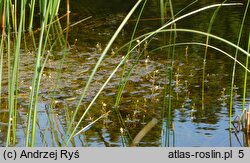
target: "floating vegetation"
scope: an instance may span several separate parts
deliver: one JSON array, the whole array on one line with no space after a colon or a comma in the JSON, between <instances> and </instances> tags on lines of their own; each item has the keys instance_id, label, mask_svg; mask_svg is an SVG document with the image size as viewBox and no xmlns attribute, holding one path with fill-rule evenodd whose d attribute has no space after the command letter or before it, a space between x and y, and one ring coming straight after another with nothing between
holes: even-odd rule
<instances>
[{"instance_id":1,"label":"floating vegetation","mask_svg":"<svg viewBox=\"0 0 250 163\"><path fill-rule=\"evenodd\" d=\"M248 61L250 45L250 36L245 39L244 34L249 34L249 24L247 15L250 1L242 3L231 3L226 0L221 3L201 5L196 1L181 7L171 0L152 1L148 0L139 0L123 13L115 16L114 12L124 5L116 5L117 9L96 20L93 14L71 24L71 20L77 17L70 10L70 5L68 0L65 7L66 14L60 17L61 1L37 1L33 0L17 2L8 0L0 2L0 20L2 27L0 46L0 90L1 96L0 125L0 144L6 146L138 146L197 146L207 146L220 145L221 140L205 141L212 137L234 133L239 143L233 145L249 146L249 139L241 138L238 133L245 134L249 138L250 126L250 117L249 110L244 109L249 105L248 92ZM241 22L239 26L233 23L230 16L226 19L231 22L230 35L231 39L224 33L216 30L223 30L228 24L219 22L221 18L219 13L228 9L238 10L237 20ZM101 5L105 12L105 5L111 2L95 1L96 5ZM177 138L189 141L178 143ZM202 136L202 142L194 141L200 139ZM201 144L208 141L212 144ZM242 143L242 139L248 143ZM134 2L123 2L130 4Z\"/></svg>"}]
</instances>

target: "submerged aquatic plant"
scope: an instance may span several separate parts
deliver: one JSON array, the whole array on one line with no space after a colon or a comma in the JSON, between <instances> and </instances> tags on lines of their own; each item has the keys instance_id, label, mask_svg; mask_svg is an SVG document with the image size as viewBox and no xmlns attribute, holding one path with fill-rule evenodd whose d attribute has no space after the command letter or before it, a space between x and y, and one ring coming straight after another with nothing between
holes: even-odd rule
<instances>
[{"instance_id":1,"label":"submerged aquatic plant","mask_svg":"<svg viewBox=\"0 0 250 163\"><path fill-rule=\"evenodd\" d=\"M214 35L209 32L205 32L189 29L178 29L175 25L177 22L188 17L212 8L227 6L242 5L241 3L225 3L221 4L216 4L204 7L193 11L183 15L179 17L175 17L172 11L172 19L168 22L164 24L159 28L149 33L147 33L134 39L132 34L132 40L127 44L128 48L128 52L126 54L115 68L108 78L101 87L98 92L92 100L83 114L75 127L72 132L71 129L72 125L75 120L75 116L78 111L83 98L85 97L85 93L91 83L91 81L96 72L96 70L101 63L105 55L119 32L122 28L118 28L118 33L115 33L111 40L105 49L99 60L96 65L96 66L92 72L92 74L89 79L82 95L79 102L78 106L75 112L72 120L68 129L67 135L69 135L68 141L66 143L67 146L75 133L79 125L94 103L97 98L104 89L111 79L121 66L125 64L131 53L135 51L140 47L142 47L144 43L150 44L150 39L154 36L162 33L173 32L173 40L175 40L176 34L177 33L187 32L203 36L220 41L225 44L239 50L239 51L248 56L250 54L245 50L231 42L225 39L218 36ZM169 44L172 44L172 52L171 58L172 62L169 66L171 71L167 77L170 81L169 88L164 90L169 90L168 106L168 110L167 117L163 113L163 117L167 119L168 125L163 125L167 127L167 132L171 125L171 112L172 108L171 103L172 88L172 83L171 81L173 77L172 72L173 74L173 66L175 55L174 47L181 44L174 41ZM125 73L122 74L127 74L125 78L124 77L121 83L122 87L120 87L117 100L117 104L119 104L121 99L121 94L130 75L136 66L137 62L135 62L133 66ZM236 60L235 57L230 57L232 56L225 52L223 50L212 45L200 43L195 43L189 42L191 43L184 43L181 45L195 44L199 44L216 49L223 54L227 55L234 60ZM128 21L128 17L126 17L120 27L122 27L124 23ZM164 144L169 145L170 140L167 137L166 140L167 143ZM131 43L135 43L135 44L131 49ZM237 59L236 63L242 64ZM167 28L172 26L172 28L168 29ZM128 13L132 15L132 12ZM141 55L137 56L140 58ZM166 47L171 47L170 45ZM166 136L170 134L165 134ZM124 126L120 127L123 128ZM122 117L119 118L122 119ZM138 5L139 1L137 4Z\"/></svg>"},{"instance_id":2,"label":"submerged aquatic plant","mask_svg":"<svg viewBox=\"0 0 250 163\"><path fill-rule=\"evenodd\" d=\"M77 124L73 130L72 132L71 128L73 127L73 123L78 112L83 99L86 95L86 91L87 91L97 70L111 46L122 29L127 22L130 17L142 1L143 0L139 0L134 6L125 18L119 27L114 34L104 50L92 72L87 82L85 87L78 104L71 121L66 135L70 137L68 139L66 142L66 146L67 146L75 133L79 125L85 116L88 112L91 107L101 92L107 84L117 70L123 63L126 58L125 56L123 60L124 61L121 61L117 67L113 72L108 79L103 85L94 98L91 102L88 107L82 115L80 119Z\"/></svg>"},{"instance_id":3,"label":"submerged aquatic plant","mask_svg":"<svg viewBox=\"0 0 250 163\"><path fill-rule=\"evenodd\" d=\"M237 44L236 44L216 35L212 34L212 26L221 7L228 7L238 5L242 5L242 3L225 3L209 5L192 11L180 16L181 13L198 1L194 1L176 14L174 8L174 2L171 0L160 0L161 26L147 33L141 34L137 34L141 18L148 3L148 0L138 0L122 22L104 49L94 67L82 91L75 109L72 114L67 114L67 125L65 131L64 136L59 138L55 133L56 143L61 146L75 146L74 138L84 133L99 120L106 117L112 111L104 109L105 112L95 120L81 129L80 126L82 122L90 112L98 97L118 71L122 69L120 76L120 81L117 90L113 110L116 114L120 123L120 129L123 146L138 145L141 140L156 124L158 120L153 119L152 124L144 128L133 140L120 112L119 107L122 101L122 97L127 83L142 57L148 58L148 50L151 45L154 37L159 36L162 43L158 44L158 47L153 46L153 49L149 53L158 50L163 50L166 62L164 69L163 75L165 79L163 85L164 89L162 99L161 121L162 125L161 146L175 146L175 129L172 115L174 110L173 105L173 93L174 87L179 87L179 76L174 76L176 55L176 49L179 45L185 47L195 45L204 46L205 50L203 66L202 95L201 99L202 107L204 110L205 92L205 82L206 72L205 65L207 58L209 48L213 49L222 54L227 56L234 61L234 70L237 63L246 70L244 91L246 89L247 73L249 72L248 65L249 50L243 49L240 45L244 23L248 10L249 0L248 2L242 22ZM64 53L66 53L67 42L69 29L69 1L67 1L68 6L67 9L67 27L65 31L61 30L58 24L58 13L60 0L52 1L47 0L41 1L21 1L20 7L15 0L13 11L11 5L12 1L9 0L0 2L1 21L3 26L0 47L0 82L2 82L3 74L4 51L7 50L8 74L8 106L9 114L6 146L15 145L16 139L17 110L19 83L20 50L22 45L22 40L25 36L24 31L28 29L30 36L33 33L35 8L38 4L41 16L38 43L33 39L35 47L37 46L36 55L33 71L33 77L29 99L27 125L25 130L26 138L26 146L36 146L36 141L37 127L39 127L38 116L38 103L40 86L44 69L50 56L50 52L56 44L50 41L51 31L55 30L58 35L55 35L60 43ZM125 54L114 68L82 113L81 106L93 81L94 76L97 75L97 71L119 34L136 10L140 10L129 42L115 52L112 49L112 56L125 49ZM205 10L216 9L210 21L207 31L205 32L193 29L184 29L178 28L178 22L189 17L207 11ZM192 33L192 34L206 37L205 42L177 42L177 34L180 35L183 33ZM235 56L230 55L226 50L211 44L209 40L215 40L221 42L227 47L231 47L237 50ZM151 93L153 97L159 87L156 83L156 76L160 71L153 71ZM55 86L56 91L62 72L63 64L67 63L66 54L64 54L61 61ZM237 57L238 53L246 55L246 64L244 65ZM231 121L232 113L232 103L230 103L229 117ZM169 20L166 19L167 15L167 5L171 14ZM195 111L194 106L191 111L191 118L194 118ZM43 132L43 145L48 145ZM232 74L232 86L234 82L235 69ZM28 21L25 21L25 16L29 11ZM126 64L133 57L133 61L131 65ZM97 45L98 52L101 52L100 44ZM49 121L53 129L54 124L52 120ZM190 92L187 92L187 100L190 100L189 96ZM20 10L20 15L16 15L18 10ZM245 100L246 91L245 91L243 100ZM179 69L177 68L177 75L179 75ZM13 41L14 47L10 46ZM11 55L14 50L14 56ZM7 40L7 44L3 43ZM136 53L136 57L132 56ZM69 111L71 109L65 108Z\"/></svg>"}]
</instances>

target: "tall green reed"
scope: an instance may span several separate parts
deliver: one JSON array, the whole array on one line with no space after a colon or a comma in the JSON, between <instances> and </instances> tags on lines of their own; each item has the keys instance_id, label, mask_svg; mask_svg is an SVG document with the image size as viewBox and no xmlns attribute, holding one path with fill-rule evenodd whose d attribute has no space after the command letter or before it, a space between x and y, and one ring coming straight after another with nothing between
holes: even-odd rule
<instances>
[{"instance_id":1,"label":"tall green reed","mask_svg":"<svg viewBox=\"0 0 250 163\"><path fill-rule=\"evenodd\" d=\"M131 69L126 73L127 64L127 60L125 61L123 66L123 70L120 76L121 76L120 82L119 84L117 93L116 97L115 106L114 104L115 111L122 126L125 130L124 131L128 131L122 117L118 108L120 104L123 91L124 91L126 84L135 66L142 54L144 50L143 48L142 52L140 49L138 52L139 54L136 60L136 63L134 63ZM130 38L131 39L128 46L126 55L130 55L130 51L132 47L133 40L135 36L139 23L140 20L143 13L145 7L147 3L147 0L145 0L142 6L139 14L137 18L137 20L133 29L133 32ZM130 139L131 139L131 137L128 132L126 133L128 134ZM137 43L139 41L138 39ZM144 48L146 48L145 45ZM124 132L125 135L126 132Z\"/></svg>"},{"instance_id":2,"label":"tall green reed","mask_svg":"<svg viewBox=\"0 0 250 163\"><path fill-rule=\"evenodd\" d=\"M20 17L20 18L17 36L15 42L14 59L12 64L12 68L9 68L10 72L11 72L10 76L9 91L9 107L9 118L7 135L6 146L9 146L11 142L10 143L11 133L11 126L15 129L16 124L15 122L17 121L13 121L16 117L15 118L16 109L15 105L17 98L15 95L15 94L17 95L16 89L17 90L18 81L17 76L19 72L18 73L18 68L20 56L21 37L23 29L23 25L22 27L23 21L23 16ZM25 1L22 1L21 6L21 15L23 14L26 3ZM8 4L7 7L7 13L10 9L10 7ZM8 31L8 35L10 35L11 34L9 28ZM14 135L13 137L15 137L15 132ZM8 12L7 15L9 15ZM15 139L16 138L12 139L15 140ZM14 141L13 143L15 143Z\"/></svg>"},{"instance_id":3,"label":"tall green reed","mask_svg":"<svg viewBox=\"0 0 250 163\"><path fill-rule=\"evenodd\" d=\"M229 123L230 127L230 131L232 127L232 123L233 106L233 98L235 83L236 66L236 61L238 57L238 54L239 50L237 47L235 53L234 59L235 58L233 67L232 76L230 92L230 100L229 113L230 123L229 121L230 125ZM240 46L241 40L246 19L246 16L248 12L249 4L250 1L248 0L247 7L246 5L245 11L243 16L242 21L240 28L238 37L237 46ZM245 95L243 95L243 98L242 111L244 110L243 108L245 104ZM246 86L244 89L244 94L246 90ZM244 81L245 83L246 85L246 80Z\"/></svg>"},{"instance_id":4,"label":"tall green reed","mask_svg":"<svg viewBox=\"0 0 250 163\"><path fill-rule=\"evenodd\" d=\"M163 118L162 122L167 124L163 124L164 127L166 128L162 130L163 134L162 137L166 137L164 139L163 146L169 146L170 140L170 126L171 122L172 102L172 97L173 69L175 57L175 46L171 46L173 47L169 47L167 52L166 53L166 60L171 60L171 61L170 65L166 64L165 67L165 77L164 92L163 101L162 116ZM175 16L172 2L173 1L169 0L168 1L164 3L161 1L161 16L167 15L166 14L166 9L164 10L162 9L166 8L165 5L163 4L169 4L170 11L171 15L171 20L175 20ZM175 45L176 39L176 32L174 31L172 32L170 32L169 39L169 44L171 44ZM164 33L163 38L164 44L166 44L166 36ZM170 28L176 28L176 24L174 23L173 23ZM167 109L167 116L165 116L165 113ZM169 82L166 81L169 79ZM163 8L162 5L163 5L164 5ZM163 20L162 23L164 23ZM162 19L164 18L163 16ZM165 119L166 117L166 120L163 119ZM168 94L168 98L167 96ZM165 134L164 132L165 130Z\"/></svg>"},{"instance_id":5,"label":"tall green reed","mask_svg":"<svg viewBox=\"0 0 250 163\"><path fill-rule=\"evenodd\" d=\"M1 102L2 87L3 69L3 63L4 47L5 34L4 23L5 22L4 17L5 12L4 9L5 11L4 5L4 1L1 1L0 4L0 13L2 13L2 15L0 15L1 16L0 19L2 31L0 46L0 104Z\"/></svg>"},{"instance_id":6,"label":"tall green reed","mask_svg":"<svg viewBox=\"0 0 250 163\"><path fill-rule=\"evenodd\" d=\"M24 36L24 32L28 27L31 31L32 27L34 13L34 9L36 1L28 1L26 0L18 2L16 1L7 0L5 1L1 1L0 5L1 11L2 32L0 52L1 52L1 64L0 68L2 73L3 51L6 48L7 53L8 81L8 106L9 112L6 146L14 145L16 142L16 136L17 114L18 93L19 87L19 75L20 51L22 43ZM28 118L28 122L26 134L27 136L26 145L35 146L36 121L37 111L37 106L39 87L41 77L41 73L44 66L48 57L48 56L44 57L46 46L47 48L48 37L50 30L51 23L54 19L57 14L59 7L60 1L48 1L44 0L41 4L43 9L41 20L42 24L41 28L40 37L36 61L36 66L34 70L34 78L32 86L32 90L30 96L30 102ZM30 22L27 28L25 18L27 13L31 15ZM29 140L30 136L30 128L32 124L32 132L31 140ZM3 46L3 42L6 38L6 47ZM2 74L0 75L1 80L2 82ZM29 8L31 10L26 10Z\"/></svg>"},{"instance_id":7,"label":"tall green reed","mask_svg":"<svg viewBox=\"0 0 250 163\"><path fill-rule=\"evenodd\" d=\"M208 46L205 46L205 50L203 60L203 70L202 74L203 72L202 79L202 108L204 111L205 107L205 103L204 105L205 99L205 85L206 69L206 63L208 51L209 39L210 39L208 35L206 38L206 45ZM209 25L207 31L207 33L211 33L212 28L215 20L217 16L219 11L220 11L221 7L222 6L218 6L216 10L214 12L210 20ZM228 1L226 0L221 4L224 4Z\"/></svg>"},{"instance_id":8,"label":"tall green reed","mask_svg":"<svg viewBox=\"0 0 250 163\"><path fill-rule=\"evenodd\" d=\"M166 7L167 1L163 0L160 0L160 5L161 21L161 25L164 25L166 22L165 18L167 17L167 9ZM164 118L166 105L166 101L165 97L167 96L167 84L164 85L164 91L165 89L164 93L163 104L162 113L161 113L163 118ZM163 34L163 43L165 46L167 38L166 34ZM167 56L170 52L169 49L170 51L169 47L167 51L166 49L166 54ZM169 56L166 57L169 58ZM166 79L167 81L167 78Z\"/></svg>"},{"instance_id":9,"label":"tall green reed","mask_svg":"<svg viewBox=\"0 0 250 163\"><path fill-rule=\"evenodd\" d=\"M29 113L27 130L26 141L26 146L33 146L35 145L36 135L36 130L37 112L38 98L38 94L40 86L41 78L44 66L45 66L49 54L48 53L46 57L44 56L47 45L49 35L52 24L52 22L56 16L58 11L58 5L60 5L54 2L56 1L50 1L44 0L42 4L41 5L43 10L42 12L43 16L42 14L43 19L42 20L41 29L37 53L33 79L32 84L30 96L29 109ZM31 136L29 135L30 129L31 126ZM60 0L56 2L60 3ZM46 27L48 23L48 27L46 29Z\"/></svg>"},{"instance_id":10,"label":"tall green reed","mask_svg":"<svg viewBox=\"0 0 250 163\"><path fill-rule=\"evenodd\" d=\"M173 78L174 65L175 59L175 47L173 46L171 50L171 61L169 79L169 88L168 105L168 115L167 117L168 121L167 127L168 125L168 132L170 131L172 120L172 116L171 116L173 108L172 107L172 99L173 85L172 87L173 81L172 82ZM171 15L171 20L175 20L175 16L172 2L173 1L169 0ZM172 32L174 33L170 32L170 37L174 38L171 40L174 40L169 43L171 44L173 42L174 45L175 45L176 43L177 33L178 32L174 31ZM176 23L175 23L171 25L171 28L176 29ZM169 139L168 141L168 147L169 145ZM166 71L167 73L167 70Z\"/></svg>"},{"instance_id":11,"label":"tall green reed","mask_svg":"<svg viewBox=\"0 0 250 163\"><path fill-rule=\"evenodd\" d=\"M242 105L242 111L244 111L246 102L247 88L247 82L248 74L246 70L245 73L243 88L243 93L242 100L243 98ZM249 7L250 1L248 0L245 11L243 18L243 20L247 19L246 18L246 14L248 13L248 9ZM246 57L246 62L245 66L248 68L249 57L247 55ZM244 25L244 21L243 21L242 22L242 26ZM248 40L248 44L249 44L250 38ZM249 51L249 46L248 47L248 53Z\"/></svg>"}]
</instances>

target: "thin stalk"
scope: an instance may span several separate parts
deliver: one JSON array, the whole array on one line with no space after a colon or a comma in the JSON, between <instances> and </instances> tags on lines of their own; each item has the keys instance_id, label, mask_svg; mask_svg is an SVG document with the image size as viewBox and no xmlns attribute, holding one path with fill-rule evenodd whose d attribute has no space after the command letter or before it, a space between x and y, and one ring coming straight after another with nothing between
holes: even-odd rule
<instances>
[{"instance_id":1,"label":"thin stalk","mask_svg":"<svg viewBox=\"0 0 250 163\"><path fill-rule=\"evenodd\" d=\"M5 7L4 11L6 11L6 20L7 36L7 48L8 64L8 92L11 92L11 76L12 68L11 64L12 66L11 57L11 50L10 46L11 48L10 42L11 44L10 33L11 35L10 28L11 28L10 25L10 12L9 5L6 6L7 1L3 1L5 2L4 7ZM8 108L11 112L11 104L13 100L11 99L12 97L10 93L8 95ZM11 136L8 132L9 132L11 131L7 131L7 138L6 142L6 146L9 146L10 142L10 136ZM10 121L9 123L11 123Z\"/></svg>"},{"instance_id":2,"label":"thin stalk","mask_svg":"<svg viewBox=\"0 0 250 163\"><path fill-rule=\"evenodd\" d=\"M37 107L35 103L34 105L34 101L36 104L38 92L38 88L37 83L39 79L39 75L41 68L41 60L42 46L44 34L46 22L45 20L46 16L46 9L45 5L47 4L47 0L44 0L43 3L43 13L42 11L43 16L41 28L41 31L39 41L37 56L36 60L34 77L33 78L31 92L30 96L29 109L29 115L28 120L27 133L31 132L30 131L30 125L32 121L32 128L31 142L31 146L34 146L35 142L36 125L37 115ZM29 134L27 134L26 139L26 146L29 146ZM31 116L33 116L32 120L31 122Z\"/></svg>"},{"instance_id":3,"label":"thin stalk","mask_svg":"<svg viewBox=\"0 0 250 163\"><path fill-rule=\"evenodd\" d=\"M38 49L38 56L40 56L41 57L37 57L38 64L37 70L38 74L36 82L36 91L35 97L34 104L33 126L35 130L35 126L34 122L36 121L35 117L37 116L37 111L38 97L38 93L40 86L41 79L42 77L42 73L49 56L50 53L48 53L43 62L43 65L42 62L43 57L44 59L45 49L46 49L50 31L52 24L52 22L56 14L57 14L58 6L56 3L61 1L48 1L48 4L46 8L46 11L43 11L46 13L43 24L42 25L42 30L44 29L45 30L47 25L48 19L50 20L47 31L45 36L43 36L43 33L46 31L42 31L41 31ZM32 128L32 141L31 145L34 146L35 142L35 131L34 132Z\"/></svg>"},{"instance_id":4,"label":"thin stalk","mask_svg":"<svg viewBox=\"0 0 250 163\"><path fill-rule=\"evenodd\" d=\"M162 25L165 23L165 19L164 19L166 16L165 3L166 3L165 0L160 0L160 9L161 17L161 21Z\"/></svg>"},{"instance_id":5,"label":"thin stalk","mask_svg":"<svg viewBox=\"0 0 250 163\"><path fill-rule=\"evenodd\" d=\"M244 84L243 88L243 92L242 107L242 113L244 111L245 107L246 100L247 88L247 77L248 75L246 70L245 73L244 82L243 86ZM248 69L249 58L250 57L246 56L246 66ZM249 6L250 0L248 0L248 1L246 8L246 12L248 10ZM250 44L250 36L249 34L248 45ZM249 52L249 45L247 51Z\"/></svg>"},{"instance_id":6,"label":"thin stalk","mask_svg":"<svg viewBox=\"0 0 250 163\"><path fill-rule=\"evenodd\" d=\"M129 78L132 71L132 68L125 76L125 70L127 66L126 61L125 61L122 72L117 94L116 97L116 99L114 107L120 123L126 130L124 131L127 131L126 126L121 115L119 110L118 107L120 103L123 91L124 91L126 83L128 79ZM131 40L129 44L128 47L127 54L131 54L129 52L131 49L133 41L132 40L133 40L137 30L137 28L139 24L140 19L143 13L145 7L147 3L147 0L145 0L139 14L135 25L133 29L133 34L132 32ZM130 138L130 135L129 136Z\"/></svg>"},{"instance_id":7,"label":"thin stalk","mask_svg":"<svg viewBox=\"0 0 250 163\"><path fill-rule=\"evenodd\" d=\"M5 6L5 1L1 1L0 4L0 12L1 20L0 18L1 22L2 33L2 37L5 33L6 35L5 28L5 18L6 12L5 14L6 8L5 10L6 6L5 8L6 4Z\"/></svg>"},{"instance_id":8,"label":"thin stalk","mask_svg":"<svg viewBox=\"0 0 250 163\"><path fill-rule=\"evenodd\" d=\"M20 19L18 31L18 33L17 37L15 41L16 43L14 55L14 60L12 70L10 85L10 99L9 105L10 103L9 110L9 119L8 126L7 137L6 146L9 146L10 144L11 124L12 126L13 120L13 116L15 104L15 93L16 83L18 82L16 78L16 74L18 73L18 67L20 51L21 37L22 33L22 29L23 17L21 16ZM23 14L23 11L26 4L26 1L22 1L21 4L21 15Z\"/></svg>"},{"instance_id":9,"label":"thin stalk","mask_svg":"<svg viewBox=\"0 0 250 163\"><path fill-rule=\"evenodd\" d=\"M3 45L4 41L5 37L4 39L5 36L3 35L1 36L0 51L0 105L1 103L2 86L2 82L3 76L2 77L3 73L2 75L3 71L3 54L4 56L3 52L4 48L4 43Z\"/></svg>"},{"instance_id":10,"label":"thin stalk","mask_svg":"<svg viewBox=\"0 0 250 163\"><path fill-rule=\"evenodd\" d=\"M128 80L131 75L131 74L139 61L139 60L143 54L144 51L142 51L136 59L136 60L123 78L123 80L121 84L119 86L118 92L120 96L121 96L126 84ZM121 114L118 108L118 104L116 107L115 105L115 110L118 116L120 122L123 127L127 130L127 128L124 122ZM128 136L128 138L132 140L132 139L131 135L127 132ZM127 53L126 58L128 58L130 53ZM126 64L126 60L125 59L124 64ZM118 99L119 101L120 103L120 99Z\"/></svg>"},{"instance_id":11,"label":"thin stalk","mask_svg":"<svg viewBox=\"0 0 250 163\"><path fill-rule=\"evenodd\" d=\"M111 112L109 110L108 112L102 115L92 122L90 123L79 131L72 137L74 137L78 135L82 132L86 132L92 125L93 127L93 123L94 124L98 121L106 116L109 116L107 115Z\"/></svg>"},{"instance_id":12,"label":"thin stalk","mask_svg":"<svg viewBox=\"0 0 250 163\"><path fill-rule=\"evenodd\" d=\"M26 5L25 6L23 10L23 14L22 15L20 15L20 17L22 16L23 17L23 22L22 25L23 25L23 29L22 32L24 32L26 28ZM15 13L17 15L17 11L15 11ZM27 2L27 0L26 1ZM16 0L17 1L17 0ZM17 3L18 4L18 3ZM26 3L25 4L26 4Z\"/></svg>"},{"instance_id":13,"label":"thin stalk","mask_svg":"<svg viewBox=\"0 0 250 163\"><path fill-rule=\"evenodd\" d=\"M1 103L2 86L2 82L3 76L2 77L3 73L2 75L3 69L3 62L4 48L5 32L5 9L4 4L6 3L1 1L0 4L0 15L2 19L1 21L2 25L2 33L0 47L0 105Z\"/></svg>"},{"instance_id":14,"label":"thin stalk","mask_svg":"<svg viewBox=\"0 0 250 163\"><path fill-rule=\"evenodd\" d=\"M208 49L208 47L209 46L205 46L205 50L203 62L203 71L202 75L203 73L202 78L202 108L204 111L205 107L205 103L204 105L205 99L205 81L206 65L206 61ZM208 28L207 33L210 33L211 32L214 21L217 16L218 13L221 7L220 5L215 11L213 14L212 19L211 17L210 22ZM208 35L206 38L206 44L208 45L209 43L209 39L210 39ZM227 2L227 0L226 0L221 4L223 4Z\"/></svg>"},{"instance_id":15,"label":"thin stalk","mask_svg":"<svg viewBox=\"0 0 250 163\"><path fill-rule=\"evenodd\" d=\"M174 15L173 11L172 2L170 2L170 6L171 14L172 19L170 20L174 20L174 16L175 17L191 6L197 2L199 0L196 0L194 1L188 5L186 6ZM164 118L165 116L165 111L167 106L166 105L167 88L168 88L167 84L164 84L164 89L163 102L163 106L161 112L162 117ZM167 59L169 59L170 55L171 48L167 48L166 51L167 55ZM166 42L166 36L164 33L163 38L163 45L164 45L168 44ZM172 41L172 35L170 32L169 42L171 43ZM167 74L165 78L165 83L167 83L168 79L168 78ZM168 66L166 66L166 75L168 72ZM162 3L161 1L161 6L164 5L163 1ZM174 23L174 28L176 28L176 26ZM166 11L162 11L165 12L166 15ZM162 21L162 23L165 23L163 21ZM160 18L163 19L165 18ZM165 24L163 24L161 24L163 25Z\"/></svg>"},{"instance_id":16,"label":"thin stalk","mask_svg":"<svg viewBox=\"0 0 250 163\"><path fill-rule=\"evenodd\" d=\"M34 20L33 22L34 12L36 0L31 0L30 4L30 8L29 21L29 25L28 30L31 32L33 29L33 24Z\"/></svg>"},{"instance_id":17,"label":"thin stalk","mask_svg":"<svg viewBox=\"0 0 250 163\"><path fill-rule=\"evenodd\" d=\"M118 92L116 98L115 107L118 107L119 104L121 99L122 93L125 87L125 86L124 82L127 80L124 81L124 77L126 66L127 65L125 61L125 63L123 67L123 71L121 76L121 80L119 85ZM136 23L133 29L133 31L130 42L129 41L128 49L126 54L129 54L129 52L131 49L134 37L136 33L137 29L137 28L139 24L140 19L144 10L145 6L147 2L147 0L145 0L143 5L138 16Z\"/></svg>"},{"instance_id":18,"label":"thin stalk","mask_svg":"<svg viewBox=\"0 0 250 163\"><path fill-rule=\"evenodd\" d=\"M48 39L49 34L52 23L51 22L53 21L56 9L54 5L53 1L48 1L46 0L41 3L40 4L41 9L43 9L42 14L43 19L41 19L41 29L38 47L38 49L35 66L34 75L32 83L32 87L30 95L29 108L29 113L27 131L26 142L26 146L30 146L28 145L34 146L35 144L36 128L37 114L38 94L40 86L42 72L48 58L49 53L44 60L43 64L42 62L45 53L45 49L47 45ZM32 122L31 144L29 144L30 142L29 140L30 126ZM47 26L48 19L50 19L50 22L47 30L45 35L46 26Z\"/></svg>"},{"instance_id":19,"label":"thin stalk","mask_svg":"<svg viewBox=\"0 0 250 163\"><path fill-rule=\"evenodd\" d=\"M170 132L169 129L170 131L170 127L172 116L171 118L172 106L172 86L173 72L175 56L175 52L176 36L177 35L176 31L173 31L173 45L174 45L172 49L171 63L170 67L169 78L169 82L168 86L169 88L168 105L168 114L167 119L166 123L167 121L166 128L167 126L167 131ZM169 0L170 9L171 13L172 20L174 21L175 20L174 13L173 9L172 2L173 1ZM175 23L170 27L174 27L172 28L176 29L176 25ZM169 140L169 136L168 137L168 147L170 142ZM172 36L172 31L171 34ZM168 70L168 65L167 68ZM166 134L168 135L170 134Z\"/></svg>"},{"instance_id":20,"label":"thin stalk","mask_svg":"<svg viewBox=\"0 0 250 163\"><path fill-rule=\"evenodd\" d=\"M247 77L248 73L247 72L249 71L245 70L244 85L243 90L242 105L242 112L244 112L245 108L246 101L247 89ZM248 42L248 46L247 51L249 54L250 50L250 33L249 31ZM248 67L249 57L250 56L246 56L246 67Z\"/></svg>"},{"instance_id":21,"label":"thin stalk","mask_svg":"<svg viewBox=\"0 0 250 163\"><path fill-rule=\"evenodd\" d=\"M175 16L177 16L182 12L193 5L197 2L198 2L198 0L194 0L194 1L187 5L182 9L178 12L177 12Z\"/></svg>"},{"instance_id":22,"label":"thin stalk","mask_svg":"<svg viewBox=\"0 0 250 163\"><path fill-rule=\"evenodd\" d=\"M15 0L14 7L14 15L13 13L14 18L13 21L14 19L13 26L15 33L17 33L17 20L18 22L17 17L17 0Z\"/></svg>"},{"instance_id":23,"label":"thin stalk","mask_svg":"<svg viewBox=\"0 0 250 163\"><path fill-rule=\"evenodd\" d=\"M168 88L166 82L167 84L167 75L165 77L164 91L163 98L163 106L161 111L161 115L163 119L165 116L166 104L167 88ZM162 0L160 1L161 15L161 25L164 25L166 23L164 19L166 16L166 4L165 6L166 2ZM166 45L167 43L167 38L166 33L163 33L163 45ZM172 49L168 48L166 50L166 55L168 61L169 58L170 50ZM170 34L169 41L171 43L172 38L171 36L171 32ZM167 68L168 70L167 66L168 68L167 64L165 69L166 71L165 73L167 74ZM163 121L164 123L164 120Z\"/></svg>"},{"instance_id":24,"label":"thin stalk","mask_svg":"<svg viewBox=\"0 0 250 163\"><path fill-rule=\"evenodd\" d=\"M66 35L66 41L68 41L69 28L70 22L70 0L67 0L67 22Z\"/></svg>"},{"instance_id":25,"label":"thin stalk","mask_svg":"<svg viewBox=\"0 0 250 163\"><path fill-rule=\"evenodd\" d=\"M247 87L247 80L248 76L247 78L248 74L246 69L245 71L244 81L243 94L242 108L242 112L244 112L246 100L246 96L247 92L246 93ZM250 57L246 56L246 66L248 69L249 62L249 58ZM250 43L250 35L249 33L248 46L248 51L249 53L250 45L249 47ZM249 109L250 111L250 108Z\"/></svg>"},{"instance_id":26,"label":"thin stalk","mask_svg":"<svg viewBox=\"0 0 250 163\"><path fill-rule=\"evenodd\" d=\"M233 67L232 78L231 82L230 97L229 115L230 120L229 121L230 131L232 127L232 125L231 121L232 123L233 106L233 100L234 86L235 80L236 66L236 62L238 55L238 51L240 50L236 49L235 55L235 59ZM244 25L246 19L247 11L248 13L248 8L250 0L248 0L248 1L244 14L240 28L239 34L238 37L237 46L241 45L240 44L241 39Z\"/></svg>"}]
</instances>

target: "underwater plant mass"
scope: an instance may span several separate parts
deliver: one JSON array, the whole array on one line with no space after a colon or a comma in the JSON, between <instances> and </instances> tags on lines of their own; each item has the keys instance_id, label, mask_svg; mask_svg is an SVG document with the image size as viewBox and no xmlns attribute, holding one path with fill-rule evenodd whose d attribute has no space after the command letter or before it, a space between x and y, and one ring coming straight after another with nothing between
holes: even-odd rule
<instances>
[{"instance_id":1,"label":"underwater plant mass","mask_svg":"<svg viewBox=\"0 0 250 163\"><path fill-rule=\"evenodd\" d=\"M228 0L216 2L212 1L203 2L196 0L191 1L151 0L126 1L120 0L95 0L94 4L91 0L23 1L19 2L8 0L0 2L1 23L0 66L0 145L8 147L73 147L175 147L250 147L250 124L249 73L248 59L250 55L249 6L250 0L236 2ZM181 154L173 152L173 157Z\"/></svg>"}]
</instances>

